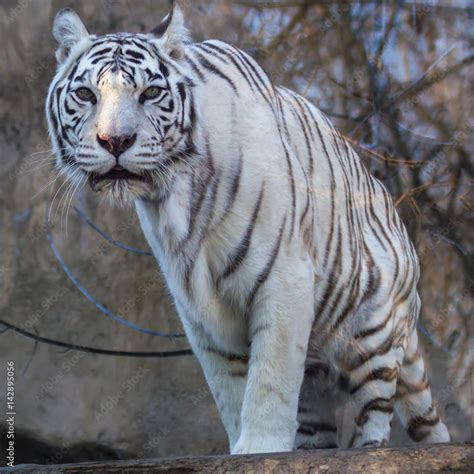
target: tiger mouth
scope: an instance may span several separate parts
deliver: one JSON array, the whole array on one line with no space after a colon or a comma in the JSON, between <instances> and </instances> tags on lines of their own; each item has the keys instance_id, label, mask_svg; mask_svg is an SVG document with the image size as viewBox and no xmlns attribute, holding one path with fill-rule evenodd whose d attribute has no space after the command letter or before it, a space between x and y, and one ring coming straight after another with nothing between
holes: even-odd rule
<instances>
[{"instance_id":1,"label":"tiger mouth","mask_svg":"<svg viewBox=\"0 0 474 474\"><path fill-rule=\"evenodd\" d=\"M115 182L124 181L128 182L131 181L149 182L150 180L147 176L134 173L129 171L125 169L120 166L116 166L106 173L104 174L98 174L94 173L90 175L89 181L91 186L93 190L97 190L101 183L108 181L117 181Z\"/></svg>"}]
</instances>

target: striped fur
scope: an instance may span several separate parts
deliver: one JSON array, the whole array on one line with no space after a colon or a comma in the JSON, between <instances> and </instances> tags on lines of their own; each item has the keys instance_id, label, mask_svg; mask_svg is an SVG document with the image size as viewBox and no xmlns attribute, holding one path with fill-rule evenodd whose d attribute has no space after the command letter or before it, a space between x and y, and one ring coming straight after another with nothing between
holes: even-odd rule
<instances>
[{"instance_id":1,"label":"striped fur","mask_svg":"<svg viewBox=\"0 0 474 474\"><path fill-rule=\"evenodd\" d=\"M443 442L450 438L434 407L418 344L416 326L420 305L416 287L420 272L415 250L384 186L369 174L350 145L315 106L290 90L275 86L259 65L243 51L221 41L188 42L181 12L177 6L153 35L117 34L90 36L72 11L59 12L55 25L60 63L48 95L47 112L52 142L57 151L57 167L79 183L105 174L117 164L144 179L140 180L104 180L100 188L114 200L133 201L145 234L165 276L190 343L200 361L228 433L231 453L282 451L296 448L340 447L341 437L336 415L338 407L349 402L354 412L351 446L382 445L388 443L394 406L399 406L400 415L414 441ZM96 135L102 133L119 135L137 133L136 144L117 158L98 145ZM73 91L85 85L97 95L95 103L82 104ZM157 85L163 92L155 99L141 104L140 95L149 85Z\"/></svg>"}]
</instances>

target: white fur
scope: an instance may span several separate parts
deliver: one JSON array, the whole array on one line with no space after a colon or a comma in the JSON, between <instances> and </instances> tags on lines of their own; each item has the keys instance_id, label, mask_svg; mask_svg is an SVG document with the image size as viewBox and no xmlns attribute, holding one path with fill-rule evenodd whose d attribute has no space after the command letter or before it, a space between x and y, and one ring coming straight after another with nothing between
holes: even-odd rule
<instances>
[{"instance_id":1,"label":"white fur","mask_svg":"<svg viewBox=\"0 0 474 474\"><path fill-rule=\"evenodd\" d=\"M58 43L58 49L56 53L56 57L59 63L63 63L71 52L69 51L90 35L76 12L69 8L64 8L58 12L54 20L53 35Z\"/></svg>"},{"instance_id":2,"label":"white fur","mask_svg":"<svg viewBox=\"0 0 474 474\"><path fill-rule=\"evenodd\" d=\"M415 327L419 309L417 292L418 266L410 241L382 185L368 175L353 150L342 140L317 109L292 92L272 86L267 76L254 61L222 42L208 42L200 46L187 45L181 11L176 9L170 27L160 39L149 38L173 63L169 83L178 104L177 85L186 76L195 83L187 92L187 110L191 93L196 116L190 135L194 144L192 156L181 157L151 189L122 187L119 195L134 198L142 229L164 274L191 345L202 366L228 434L232 454L293 450L298 424L335 423L336 400L327 388L341 375L347 377L350 387L357 387L374 369L400 371L417 346ZM97 107L84 106L84 114L90 114L71 154L79 158L82 145L92 147L95 157L77 161L83 172L105 173L115 165L115 158L98 146L94 137L101 131L113 134L138 133L137 144L117 159L118 164L135 173L157 165L151 158L145 165L138 156L154 133L147 116L150 110L136 101L146 84L139 81L136 89L129 87L122 73L105 75L99 87ZM354 446L387 441L392 413L381 409L368 412L366 423L354 427ZM355 422L373 397L390 399L395 393L396 379L379 382L368 381L353 397L347 397L355 410ZM84 32L73 15L59 17L60 40L69 48L74 39L85 42ZM246 234L253 213L257 213L248 249L237 270L223 275ZM316 447L338 442L335 429L328 434L299 434L295 444ZM156 148L159 159L179 155L183 147L174 148L180 131L164 137ZM407 422L429 408L431 397L421 397L407 413ZM313 380L304 371L316 364L327 365L329 374ZM447 431L440 421L429 435L430 441L446 441ZM357 333L379 325L389 314L389 322L383 330L358 340ZM394 342L385 353L363 361L392 334ZM332 328L352 297L355 305L336 331ZM230 210L227 205L239 167L241 171L238 190ZM49 97L64 82L64 68L53 81ZM372 266L381 274L376 291L370 295L370 282L375 279ZM298 403L312 407L297 420ZM54 103L47 115L55 147L52 115ZM190 65L201 64L204 81ZM218 74L205 68L206 61L222 72ZM200 202L194 195L204 181ZM304 126L300 117L309 117ZM119 191L110 191L115 199Z\"/></svg>"}]
</instances>

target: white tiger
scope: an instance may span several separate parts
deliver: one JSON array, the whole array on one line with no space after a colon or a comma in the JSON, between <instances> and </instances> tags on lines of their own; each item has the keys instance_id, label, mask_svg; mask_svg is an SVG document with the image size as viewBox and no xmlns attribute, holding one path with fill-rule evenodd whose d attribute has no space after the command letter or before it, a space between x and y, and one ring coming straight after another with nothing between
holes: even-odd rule
<instances>
[{"instance_id":1,"label":"white tiger","mask_svg":"<svg viewBox=\"0 0 474 474\"><path fill-rule=\"evenodd\" d=\"M415 250L383 184L369 175L352 148L318 109L288 89L274 86L260 66L243 51L220 41L190 43L179 6L175 8L151 34L118 33L101 36L90 35L77 15L69 9L59 11L52 31L59 44L57 73L51 85L46 108L51 139L57 155L57 167L79 186L86 182L119 202L133 201L147 239L166 278L188 338L199 359L228 434L231 454L284 451L296 448L328 448L342 445L335 412L345 400L354 408L353 433L348 446L382 445L388 443L394 404L414 441L443 442L450 438L435 409L419 349L416 327L420 304L416 286L420 274Z\"/></svg>"}]
</instances>

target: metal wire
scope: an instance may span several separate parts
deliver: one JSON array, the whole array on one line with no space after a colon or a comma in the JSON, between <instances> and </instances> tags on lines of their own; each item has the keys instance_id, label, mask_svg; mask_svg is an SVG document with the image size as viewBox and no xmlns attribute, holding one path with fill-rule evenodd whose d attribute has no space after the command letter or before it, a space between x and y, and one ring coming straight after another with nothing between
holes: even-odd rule
<instances>
[{"instance_id":1,"label":"metal wire","mask_svg":"<svg viewBox=\"0 0 474 474\"><path fill-rule=\"evenodd\" d=\"M48 220L48 206L46 206L45 225L45 230L50 246L57 261L70 280L86 298L98 308L102 313L120 324L129 328L135 330L144 334L167 338L181 338L185 336L183 333L167 333L151 329L143 328L129 321L118 315L115 315L93 297L79 282L62 257L55 243Z\"/></svg>"},{"instance_id":2,"label":"metal wire","mask_svg":"<svg viewBox=\"0 0 474 474\"><path fill-rule=\"evenodd\" d=\"M135 248L122 243L114 239L106 233L101 229L93 222L90 219L82 210L75 206L74 209L80 219L83 221L101 236L107 241L113 245L124 250L134 253L147 256L154 256L151 252Z\"/></svg>"},{"instance_id":3,"label":"metal wire","mask_svg":"<svg viewBox=\"0 0 474 474\"><path fill-rule=\"evenodd\" d=\"M418 330L422 333L436 346L451 357L455 357L455 353L453 352L449 349L445 347L420 323L418 323Z\"/></svg>"},{"instance_id":4,"label":"metal wire","mask_svg":"<svg viewBox=\"0 0 474 474\"><path fill-rule=\"evenodd\" d=\"M2 333L8 330L12 330L25 337L33 340L37 343L42 343L71 350L95 354L111 356L126 357L155 358L167 358L193 355L193 351L191 350L164 351L158 352L139 352L107 350L80 345L63 342L39 336L11 324L0 319L0 325L3 325L6 329L2 331Z\"/></svg>"}]
</instances>

